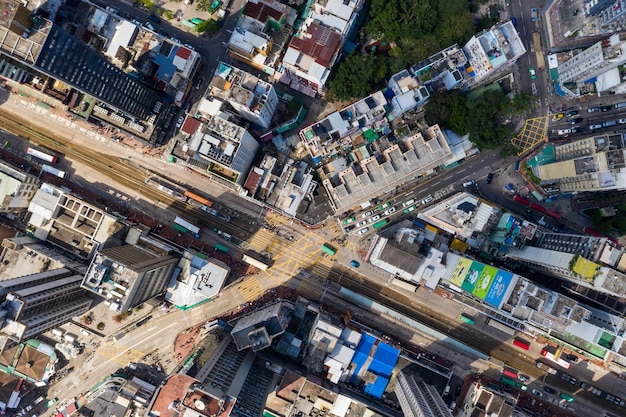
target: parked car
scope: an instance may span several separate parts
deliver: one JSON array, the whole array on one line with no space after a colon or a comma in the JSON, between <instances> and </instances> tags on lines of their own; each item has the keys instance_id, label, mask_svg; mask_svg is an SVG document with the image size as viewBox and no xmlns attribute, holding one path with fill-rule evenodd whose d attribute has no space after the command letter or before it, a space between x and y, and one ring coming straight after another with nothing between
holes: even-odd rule
<instances>
[{"instance_id":1,"label":"parked car","mask_svg":"<svg viewBox=\"0 0 626 417\"><path fill-rule=\"evenodd\" d=\"M532 67L529 68L529 74L530 72L531 79L536 79L536 72L534 68Z\"/></svg>"},{"instance_id":2,"label":"parked car","mask_svg":"<svg viewBox=\"0 0 626 417\"><path fill-rule=\"evenodd\" d=\"M539 397L542 397L543 395L543 393L535 389L534 389L531 391L533 395L535 395Z\"/></svg>"},{"instance_id":3,"label":"parked car","mask_svg":"<svg viewBox=\"0 0 626 417\"><path fill-rule=\"evenodd\" d=\"M366 218L370 216L375 212L371 211L367 211L367 212L362 214L362 218Z\"/></svg>"},{"instance_id":4,"label":"parked car","mask_svg":"<svg viewBox=\"0 0 626 417\"><path fill-rule=\"evenodd\" d=\"M432 201L434 196L430 195L428 196L422 200L422 204L426 204Z\"/></svg>"},{"instance_id":5,"label":"parked car","mask_svg":"<svg viewBox=\"0 0 626 417\"><path fill-rule=\"evenodd\" d=\"M518 374L517 377L520 381L527 383L530 382L530 377L524 374Z\"/></svg>"},{"instance_id":6,"label":"parked car","mask_svg":"<svg viewBox=\"0 0 626 417\"><path fill-rule=\"evenodd\" d=\"M583 118L581 117L577 117L579 118L574 118L570 120L570 124L574 125L575 124L581 123L583 120Z\"/></svg>"},{"instance_id":7,"label":"parked car","mask_svg":"<svg viewBox=\"0 0 626 417\"><path fill-rule=\"evenodd\" d=\"M585 129L581 126L575 126L571 128L572 133L578 133L583 131Z\"/></svg>"},{"instance_id":8,"label":"parked car","mask_svg":"<svg viewBox=\"0 0 626 417\"><path fill-rule=\"evenodd\" d=\"M543 389L546 392L550 394L555 394L558 392L552 388L548 386L544 386Z\"/></svg>"},{"instance_id":9,"label":"parked car","mask_svg":"<svg viewBox=\"0 0 626 417\"><path fill-rule=\"evenodd\" d=\"M343 222L344 225L349 224L355 221L355 217L351 217L351 218L344 219Z\"/></svg>"},{"instance_id":10,"label":"parked car","mask_svg":"<svg viewBox=\"0 0 626 417\"><path fill-rule=\"evenodd\" d=\"M575 355L570 353L570 354L567 355L567 359L570 361L575 363L579 361L578 356Z\"/></svg>"},{"instance_id":11,"label":"parked car","mask_svg":"<svg viewBox=\"0 0 626 417\"><path fill-rule=\"evenodd\" d=\"M488 175L486 180L487 184L490 184L492 181L494 176L493 172L490 172Z\"/></svg>"},{"instance_id":12,"label":"parked car","mask_svg":"<svg viewBox=\"0 0 626 417\"><path fill-rule=\"evenodd\" d=\"M369 221L371 223L378 221L381 217L380 215L376 215L376 216L370 218Z\"/></svg>"},{"instance_id":13,"label":"parked car","mask_svg":"<svg viewBox=\"0 0 626 417\"><path fill-rule=\"evenodd\" d=\"M566 135L570 133L571 133L571 129L561 129L557 131L557 134L560 136Z\"/></svg>"},{"instance_id":14,"label":"parked car","mask_svg":"<svg viewBox=\"0 0 626 417\"><path fill-rule=\"evenodd\" d=\"M384 211L385 216L386 215L389 215L395 212L396 210L396 208L394 207L390 207L390 208Z\"/></svg>"},{"instance_id":15,"label":"parked car","mask_svg":"<svg viewBox=\"0 0 626 417\"><path fill-rule=\"evenodd\" d=\"M370 229L367 227L364 228L358 231L358 235L361 235L367 232Z\"/></svg>"},{"instance_id":16,"label":"parked car","mask_svg":"<svg viewBox=\"0 0 626 417\"><path fill-rule=\"evenodd\" d=\"M403 203L403 207L407 207L413 205L413 204L415 201L415 199L411 199Z\"/></svg>"},{"instance_id":17,"label":"parked car","mask_svg":"<svg viewBox=\"0 0 626 417\"><path fill-rule=\"evenodd\" d=\"M181 115L178 119L176 123L176 129L180 129L185 119L185 116L183 115Z\"/></svg>"},{"instance_id":18,"label":"parked car","mask_svg":"<svg viewBox=\"0 0 626 417\"><path fill-rule=\"evenodd\" d=\"M467 187L466 188L471 186L475 184L476 182L477 181L473 180L473 179L463 183L463 187Z\"/></svg>"},{"instance_id":19,"label":"parked car","mask_svg":"<svg viewBox=\"0 0 626 417\"><path fill-rule=\"evenodd\" d=\"M571 110L567 112L566 111L566 116L569 117L575 116L579 114L579 111L577 110Z\"/></svg>"},{"instance_id":20,"label":"parked car","mask_svg":"<svg viewBox=\"0 0 626 417\"><path fill-rule=\"evenodd\" d=\"M589 126L589 130L595 130L600 129L604 126L601 124L593 124Z\"/></svg>"},{"instance_id":21,"label":"parked car","mask_svg":"<svg viewBox=\"0 0 626 417\"><path fill-rule=\"evenodd\" d=\"M532 22L537 22L538 18L538 8L531 8L531 18Z\"/></svg>"},{"instance_id":22,"label":"parked car","mask_svg":"<svg viewBox=\"0 0 626 417\"><path fill-rule=\"evenodd\" d=\"M353 267L357 268L361 265L360 264L358 261L354 260L353 259L350 263Z\"/></svg>"},{"instance_id":23,"label":"parked car","mask_svg":"<svg viewBox=\"0 0 626 417\"><path fill-rule=\"evenodd\" d=\"M601 110L602 112L606 112L611 110L614 108L611 106L601 106Z\"/></svg>"},{"instance_id":24,"label":"parked car","mask_svg":"<svg viewBox=\"0 0 626 417\"><path fill-rule=\"evenodd\" d=\"M619 124L626 124L626 118L622 118L618 120Z\"/></svg>"},{"instance_id":25,"label":"parked car","mask_svg":"<svg viewBox=\"0 0 626 417\"><path fill-rule=\"evenodd\" d=\"M409 207L404 210L404 213L408 213L407 214L415 210L416 208L416 206L414 205L410 207Z\"/></svg>"},{"instance_id":26,"label":"parked car","mask_svg":"<svg viewBox=\"0 0 626 417\"><path fill-rule=\"evenodd\" d=\"M591 107L587 109L587 112L590 113L599 112L600 110L600 108L598 107Z\"/></svg>"},{"instance_id":27,"label":"parked car","mask_svg":"<svg viewBox=\"0 0 626 417\"><path fill-rule=\"evenodd\" d=\"M365 221L362 221L356 224L357 227L361 227L366 225L367 223L367 221L363 220Z\"/></svg>"}]
</instances>

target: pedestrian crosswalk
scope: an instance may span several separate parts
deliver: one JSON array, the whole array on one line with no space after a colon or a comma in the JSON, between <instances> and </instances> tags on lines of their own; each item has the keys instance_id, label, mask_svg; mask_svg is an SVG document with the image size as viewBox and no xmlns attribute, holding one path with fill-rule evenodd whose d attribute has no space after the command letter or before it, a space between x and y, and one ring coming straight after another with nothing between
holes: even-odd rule
<instances>
[{"instance_id":1,"label":"pedestrian crosswalk","mask_svg":"<svg viewBox=\"0 0 626 417\"><path fill-rule=\"evenodd\" d=\"M265 291L265 288L261 284L256 276L250 276L245 279L237 288L244 298L248 301L253 301L261 297Z\"/></svg>"},{"instance_id":2,"label":"pedestrian crosswalk","mask_svg":"<svg viewBox=\"0 0 626 417\"><path fill-rule=\"evenodd\" d=\"M124 345L120 344L116 342L107 342L100 347L96 352L96 354L105 358L112 360L121 365L125 365L131 362L136 362L145 355L145 353L137 350L131 349Z\"/></svg>"}]
</instances>

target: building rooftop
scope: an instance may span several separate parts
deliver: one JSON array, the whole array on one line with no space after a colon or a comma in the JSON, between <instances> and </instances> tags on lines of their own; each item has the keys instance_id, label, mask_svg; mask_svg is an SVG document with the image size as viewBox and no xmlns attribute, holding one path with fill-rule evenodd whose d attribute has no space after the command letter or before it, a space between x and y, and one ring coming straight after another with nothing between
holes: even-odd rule
<instances>
[{"instance_id":1,"label":"building rooftop","mask_svg":"<svg viewBox=\"0 0 626 417\"><path fill-rule=\"evenodd\" d=\"M0 49L3 53L25 61L30 65L34 65L38 60L51 29L53 25L52 22L40 16L33 17L29 9L25 8L20 0L0 0L0 10L4 11L0 20Z\"/></svg>"},{"instance_id":2,"label":"building rooftop","mask_svg":"<svg viewBox=\"0 0 626 417\"><path fill-rule=\"evenodd\" d=\"M254 351L260 350L270 346L274 337L278 336L284 332L291 318L293 307L291 304L284 302L279 302L245 315L238 320L231 332L231 335L237 346L238 350L242 350L251 346Z\"/></svg>"},{"instance_id":3,"label":"building rooftop","mask_svg":"<svg viewBox=\"0 0 626 417\"><path fill-rule=\"evenodd\" d=\"M177 373L169 377L163 386L159 388L156 394L155 399L150 410L147 411L152 415L158 415L161 417L177 417L180 415L180 411L175 407L171 407L171 405L181 401L187 391L198 381L184 374Z\"/></svg>"}]
</instances>

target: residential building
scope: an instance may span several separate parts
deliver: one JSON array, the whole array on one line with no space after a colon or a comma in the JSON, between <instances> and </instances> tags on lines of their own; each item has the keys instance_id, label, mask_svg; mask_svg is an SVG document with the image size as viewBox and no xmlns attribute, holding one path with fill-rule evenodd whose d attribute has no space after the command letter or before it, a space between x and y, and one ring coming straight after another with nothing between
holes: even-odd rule
<instances>
[{"instance_id":1,"label":"residential building","mask_svg":"<svg viewBox=\"0 0 626 417\"><path fill-rule=\"evenodd\" d=\"M430 94L427 88L418 81L415 77L406 70L403 70L398 73L393 75L388 82L388 86L394 95L391 99L391 103L393 110L393 114L394 118L398 118L404 113L423 105L430 98Z\"/></svg>"},{"instance_id":2,"label":"residential building","mask_svg":"<svg viewBox=\"0 0 626 417\"><path fill-rule=\"evenodd\" d=\"M107 244L122 244L129 227L118 221L118 218L109 213L102 207L87 202L63 189L44 182L35 194L28 208L29 214L27 229L34 237L47 241L83 259L91 259L96 251Z\"/></svg>"},{"instance_id":3,"label":"residential building","mask_svg":"<svg viewBox=\"0 0 626 417\"><path fill-rule=\"evenodd\" d=\"M23 214L29 206L31 200L37 191L40 182L36 176L23 172L13 167L5 162L0 162L0 213L19 214Z\"/></svg>"},{"instance_id":4,"label":"residential building","mask_svg":"<svg viewBox=\"0 0 626 417\"><path fill-rule=\"evenodd\" d=\"M213 97L228 103L243 118L258 126L261 129L266 129L272 124L272 120L278 104L278 99L273 85L266 82L255 76L223 62L219 62L216 69L214 76L210 84L209 94Z\"/></svg>"},{"instance_id":5,"label":"residential building","mask_svg":"<svg viewBox=\"0 0 626 417\"><path fill-rule=\"evenodd\" d=\"M387 104L385 96L380 90L338 111L334 112L324 118L301 130L299 134L302 141L313 160L317 164L321 163L324 159L352 145L355 140L359 138L363 139L366 132L378 128L379 132L386 126Z\"/></svg>"},{"instance_id":6,"label":"residential building","mask_svg":"<svg viewBox=\"0 0 626 417\"><path fill-rule=\"evenodd\" d=\"M80 411L81 415L115 415L119 416L137 413L144 415L147 401L151 398L158 387L136 376L130 378L119 372L105 379L98 389L91 392L82 399ZM71 409L76 409L76 405L72 402L67 402L59 407L59 410L71 415Z\"/></svg>"},{"instance_id":7,"label":"residential building","mask_svg":"<svg viewBox=\"0 0 626 417\"><path fill-rule=\"evenodd\" d=\"M7 293L1 308L3 312L3 320L0 332L15 342L27 340L88 311L92 303L92 299L86 297L85 291L81 287L82 276L68 269L62 268L51 271L47 271L6 281L0 282L1 286L4 282L12 290ZM32 285L24 286L26 281L30 281Z\"/></svg>"},{"instance_id":8,"label":"residential building","mask_svg":"<svg viewBox=\"0 0 626 417\"><path fill-rule=\"evenodd\" d=\"M609 26L613 28L623 27L626 19L626 0L613 0L611 7L606 7L603 11L599 12L600 22L602 26Z\"/></svg>"},{"instance_id":9,"label":"residential building","mask_svg":"<svg viewBox=\"0 0 626 417\"><path fill-rule=\"evenodd\" d=\"M615 7L615 0L588 0L583 3L583 9L586 16L596 15L600 13L611 6Z\"/></svg>"},{"instance_id":10,"label":"residential building","mask_svg":"<svg viewBox=\"0 0 626 417\"><path fill-rule=\"evenodd\" d=\"M498 209L475 197L471 194L464 192L460 192L436 204L420 210L417 217L443 230L459 239L466 241L471 247L480 244L470 238L477 233L489 234L491 229L497 224L501 214Z\"/></svg>"},{"instance_id":11,"label":"residential building","mask_svg":"<svg viewBox=\"0 0 626 417\"><path fill-rule=\"evenodd\" d=\"M103 249L97 252L90 265L82 281L82 287L106 299L105 303L111 310L125 312L146 301L163 293L176 267L178 258L165 253L155 253L135 245L125 245Z\"/></svg>"},{"instance_id":12,"label":"residential building","mask_svg":"<svg viewBox=\"0 0 626 417\"><path fill-rule=\"evenodd\" d=\"M213 173L231 183L241 186L244 182L259 149L260 145L254 137L244 128L219 116L213 116L206 125L201 125L199 130L189 140L188 154L192 153L192 158L188 159L189 163Z\"/></svg>"},{"instance_id":13,"label":"residential building","mask_svg":"<svg viewBox=\"0 0 626 417\"><path fill-rule=\"evenodd\" d=\"M559 145L547 147L542 153L542 162L532 167L534 174L541 179L541 185L552 193L573 193L599 191L622 190L626 189L626 145L622 134L605 134L591 137Z\"/></svg>"},{"instance_id":14,"label":"residential building","mask_svg":"<svg viewBox=\"0 0 626 417\"><path fill-rule=\"evenodd\" d=\"M243 187L249 195L270 205L290 216L296 216L299 207L306 198L311 198L314 191L318 184L313 179L312 168L304 161L296 161L289 159L283 162L270 155L265 155L260 165L252 169Z\"/></svg>"},{"instance_id":15,"label":"residential building","mask_svg":"<svg viewBox=\"0 0 626 417\"><path fill-rule=\"evenodd\" d=\"M469 76L467 69L469 65L465 51L456 44L455 44L440 51L417 64L411 66L411 72L419 83L422 84L432 91L451 90L463 86Z\"/></svg>"},{"instance_id":16,"label":"residential building","mask_svg":"<svg viewBox=\"0 0 626 417\"><path fill-rule=\"evenodd\" d=\"M456 417L469 417L482 415L487 416L512 417L515 413L515 401L510 395L505 395L488 387L484 386L480 380L471 382L462 403L456 409Z\"/></svg>"},{"instance_id":17,"label":"residential building","mask_svg":"<svg viewBox=\"0 0 626 417\"><path fill-rule=\"evenodd\" d=\"M608 38L597 42L572 57L558 66L559 80L562 83L575 82L579 87L589 82L593 82L599 80L603 77L611 76L613 79L617 73L617 80L605 80L605 86L607 82L612 86L621 84L618 67L622 66L626 60L626 56L624 55L626 36L621 33L615 33Z\"/></svg>"},{"instance_id":18,"label":"residential building","mask_svg":"<svg viewBox=\"0 0 626 417\"><path fill-rule=\"evenodd\" d=\"M422 175L432 172L450 158L451 152L443 133L436 124L421 132L416 132L392 144L387 137L379 137L380 133L392 133L388 127L381 126L379 132L369 128L352 144L351 157L355 162L349 166L347 157L333 159L317 171L330 198L329 202L336 213L342 213L357 206L367 204L373 199L394 189L400 185ZM351 145L347 142L346 147Z\"/></svg>"},{"instance_id":19,"label":"residential building","mask_svg":"<svg viewBox=\"0 0 626 417\"><path fill-rule=\"evenodd\" d=\"M204 302L209 301L218 295L226 281L230 273L230 268L225 263L213 258L202 257L188 251L185 251L177 266L180 272L173 275L168 286L165 299L178 308L185 310L196 306Z\"/></svg>"},{"instance_id":20,"label":"residential building","mask_svg":"<svg viewBox=\"0 0 626 417\"><path fill-rule=\"evenodd\" d=\"M239 351L249 348L256 352L270 346L274 338L284 333L293 313L293 307L290 303L284 302L279 302L247 314L238 319L237 323L231 331L231 335Z\"/></svg>"},{"instance_id":21,"label":"residential building","mask_svg":"<svg viewBox=\"0 0 626 417\"><path fill-rule=\"evenodd\" d=\"M309 18L303 24L291 40L283 57L282 64L283 70L279 77L280 81L288 85L294 89L310 96L323 95L323 90L332 69L341 51L342 39L342 34L333 28L325 26Z\"/></svg>"},{"instance_id":22,"label":"residential building","mask_svg":"<svg viewBox=\"0 0 626 417\"><path fill-rule=\"evenodd\" d=\"M465 69L468 83L470 87L488 80L491 76L497 72L499 73L509 68L516 63L517 59L526 53L526 49L512 21L497 24L490 29L472 37L463 48L468 59L468 62Z\"/></svg>"},{"instance_id":23,"label":"residential building","mask_svg":"<svg viewBox=\"0 0 626 417\"><path fill-rule=\"evenodd\" d=\"M310 10L308 16L311 19L318 22L326 27L332 28L340 33L345 40L350 34L358 17L358 15L363 5L364 0L319 0L314 2L310 6Z\"/></svg>"},{"instance_id":24,"label":"residential building","mask_svg":"<svg viewBox=\"0 0 626 417\"><path fill-rule=\"evenodd\" d=\"M452 417L452 414L435 387L424 382L417 376L401 370L398 374L395 383L394 391L397 397L405 417Z\"/></svg>"},{"instance_id":25,"label":"residential building","mask_svg":"<svg viewBox=\"0 0 626 417\"><path fill-rule=\"evenodd\" d=\"M231 57L254 67L270 73L274 71L285 46L290 39L297 16L296 10L289 6L274 0L260 0L256 1L248 1L244 7L236 27L233 31L227 45Z\"/></svg>"}]
</instances>

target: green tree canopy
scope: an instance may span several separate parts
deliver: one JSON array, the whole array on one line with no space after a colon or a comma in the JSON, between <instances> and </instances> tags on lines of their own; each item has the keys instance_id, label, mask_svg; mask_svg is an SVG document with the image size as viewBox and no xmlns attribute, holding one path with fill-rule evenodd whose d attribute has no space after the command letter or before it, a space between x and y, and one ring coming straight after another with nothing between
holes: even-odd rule
<instances>
[{"instance_id":1,"label":"green tree canopy","mask_svg":"<svg viewBox=\"0 0 626 417\"><path fill-rule=\"evenodd\" d=\"M329 95L331 99L346 100L365 97L372 92L375 88L380 86L381 81L385 80L387 76L387 67L385 58L381 56L377 56L371 57L353 53L346 58L341 65L334 71L333 76L329 84Z\"/></svg>"}]
</instances>

